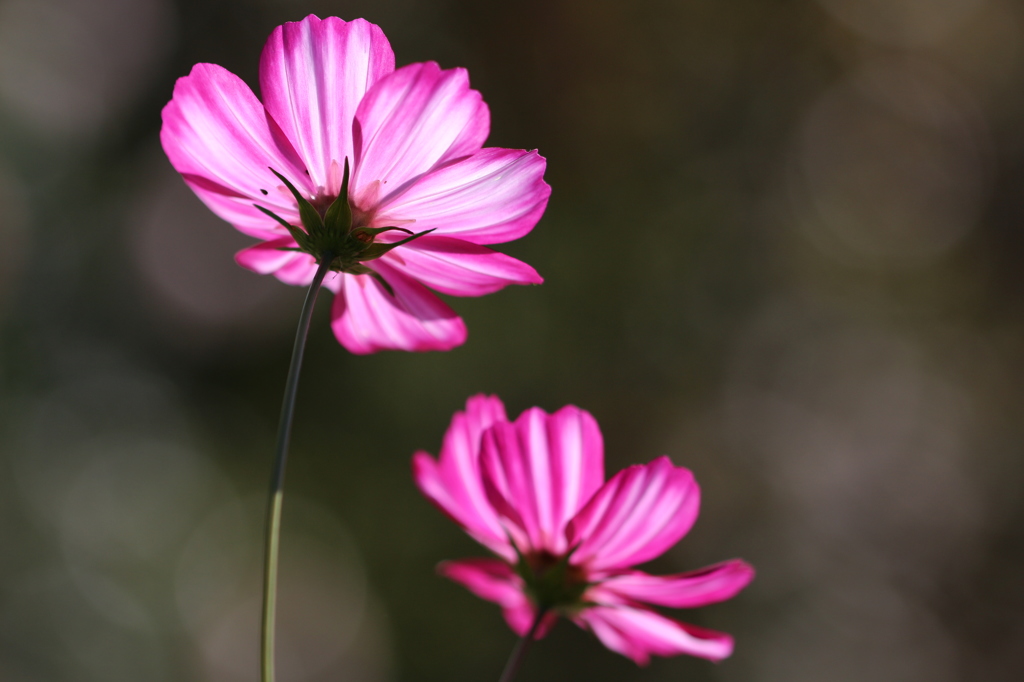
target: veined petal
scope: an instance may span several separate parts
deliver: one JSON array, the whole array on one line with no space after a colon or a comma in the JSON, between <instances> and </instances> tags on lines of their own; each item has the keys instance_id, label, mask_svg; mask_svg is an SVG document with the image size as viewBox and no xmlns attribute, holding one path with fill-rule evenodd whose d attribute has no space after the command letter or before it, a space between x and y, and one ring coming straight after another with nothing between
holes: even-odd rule
<instances>
[{"instance_id":1,"label":"veined petal","mask_svg":"<svg viewBox=\"0 0 1024 682\"><path fill-rule=\"evenodd\" d=\"M498 148L485 148L463 160L437 169L425 175L402 192L390 194L378 210L377 222L384 225L413 218L416 231L436 228L436 234L452 236L478 244L496 244L518 239L532 230L546 208L551 189L543 179L547 161L536 152Z\"/></svg>"},{"instance_id":2,"label":"veined petal","mask_svg":"<svg viewBox=\"0 0 1024 682\"><path fill-rule=\"evenodd\" d=\"M260 63L260 86L264 104L306 163L314 185L334 195L338 187L328 187L328 175L332 160L342 165L346 158L353 162L352 127L357 107L368 89L382 77L394 71L395 58L388 41L379 27L362 19L346 22L336 17L322 19L310 15L301 21L285 23L274 30L264 48Z\"/></svg>"},{"instance_id":3,"label":"veined petal","mask_svg":"<svg viewBox=\"0 0 1024 682\"><path fill-rule=\"evenodd\" d=\"M227 222L244 234L263 240L269 240L289 235L287 230L277 222L256 208L254 204L258 204L267 208L274 207L276 214L295 225L301 223L293 201L291 206L281 205L291 200L278 197L273 201L269 201L261 194L258 200L226 192L224 188L198 176L185 174L183 179L201 201L219 217ZM270 188L266 188L269 194L274 191Z\"/></svg>"},{"instance_id":4,"label":"veined petal","mask_svg":"<svg viewBox=\"0 0 1024 682\"><path fill-rule=\"evenodd\" d=\"M422 285L381 260L372 262L373 269L383 277L395 292L393 296L371 275L344 275L342 285L332 307L332 327L337 338L350 351L357 354L366 354L389 349L415 351L448 350L463 343L466 337L465 324L455 313Z\"/></svg>"},{"instance_id":5,"label":"veined petal","mask_svg":"<svg viewBox=\"0 0 1024 682\"><path fill-rule=\"evenodd\" d=\"M496 514L486 498L480 476L480 442L482 432L495 423L506 421L504 407L498 397L478 395L467 400L466 411L455 414L445 435L439 458L435 460L423 451L415 453L413 459L413 473L416 484L426 497L458 523L478 541L509 561L514 562L516 557Z\"/></svg>"},{"instance_id":6,"label":"veined petal","mask_svg":"<svg viewBox=\"0 0 1024 682\"><path fill-rule=\"evenodd\" d=\"M241 266L259 274L271 274L291 264L299 255L307 255L283 249L296 246L295 241L289 236L266 241L239 251L235 256L235 261Z\"/></svg>"},{"instance_id":7,"label":"veined petal","mask_svg":"<svg viewBox=\"0 0 1024 682\"><path fill-rule=\"evenodd\" d=\"M564 531L565 525L598 489L603 481L603 440L598 426L590 414L574 406L567 406L550 416L538 408L527 410L513 424L497 423L483 435L481 457L484 487L495 509L524 533L532 549L561 554L569 550Z\"/></svg>"},{"instance_id":8,"label":"veined petal","mask_svg":"<svg viewBox=\"0 0 1024 682\"><path fill-rule=\"evenodd\" d=\"M672 620L650 610L625 606L596 606L584 610L574 620L583 627L592 631L606 647L630 658L640 665L647 665L651 655L669 656L686 654L716 661L730 656L733 649L733 638L727 634L701 628Z\"/></svg>"},{"instance_id":9,"label":"veined petal","mask_svg":"<svg viewBox=\"0 0 1024 682\"><path fill-rule=\"evenodd\" d=\"M280 246L294 246L295 242L289 237L264 242L242 250L235 254L235 261L241 266L260 274L272 274L282 282L295 286L306 286L311 283L317 270L317 262L311 255L301 252L282 250ZM333 290L336 288L330 285L329 281L331 273L324 279L324 286Z\"/></svg>"},{"instance_id":10,"label":"veined petal","mask_svg":"<svg viewBox=\"0 0 1024 682\"><path fill-rule=\"evenodd\" d=\"M281 281L287 284L297 286L308 286L314 278L317 270L316 260L309 254L280 248L296 246L294 240L289 236L270 240L239 251L235 256L236 263L259 274L272 274ZM341 280L340 272L328 272L323 281L323 286L337 294Z\"/></svg>"},{"instance_id":11,"label":"veined petal","mask_svg":"<svg viewBox=\"0 0 1024 682\"><path fill-rule=\"evenodd\" d=\"M282 183L270 172L270 167L293 179L297 186L310 191L302 161L252 92L242 80L221 67L211 64L196 64L188 76L178 79L172 99L164 108L161 141L171 163L211 210L249 234L263 236L263 229L277 233L276 223L252 207L255 202L283 216L295 214L294 202L276 188Z\"/></svg>"},{"instance_id":12,"label":"veined petal","mask_svg":"<svg viewBox=\"0 0 1024 682\"><path fill-rule=\"evenodd\" d=\"M459 296L479 296L494 292L510 284L539 284L544 281L532 267L523 262L491 249L455 238L436 236L432 234L417 239L390 252L386 257L387 261L413 278L442 293Z\"/></svg>"},{"instance_id":13,"label":"veined petal","mask_svg":"<svg viewBox=\"0 0 1024 682\"><path fill-rule=\"evenodd\" d=\"M497 603L502 607L506 620L515 633L521 636L528 632L537 610L525 595L523 581L507 563L496 559L478 558L444 562L437 568L440 574L462 584L474 594L484 599ZM544 620L537 632L536 639L544 637L557 620L557 615L551 612Z\"/></svg>"},{"instance_id":14,"label":"veined petal","mask_svg":"<svg viewBox=\"0 0 1024 682\"><path fill-rule=\"evenodd\" d=\"M370 211L389 195L403 190L407 184L444 163L470 155L480 150L489 132L489 112L479 93L469 88L468 73L463 69L442 70L435 62L406 65L378 81L366 94L359 106L353 131L356 158L350 193L355 203L365 211Z\"/></svg>"},{"instance_id":15,"label":"veined petal","mask_svg":"<svg viewBox=\"0 0 1024 682\"><path fill-rule=\"evenodd\" d=\"M502 606L513 606L525 601L524 584L522 578L518 576L509 564L501 560L492 558L472 558L442 562L438 567L438 572L443 576L460 583L476 595L486 600L494 602Z\"/></svg>"},{"instance_id":16,"label":"veined petal","mask_svg":"<svg viewBox=\"0 0 1024 682\"><path fill-rule=\"evenodd\" d=\"M619 472L602 487L568 525L566 532L570 546L579 545L571 560L574 565L584 565L596 572L625 568L657 557L673 545L687 533L695 521L699 510L699 490L690 471L682 467L675 467L668 458L663 456L646 465L636 465Z\"/></svg>"},{"instance_id":17,"label":"veined petal","mask_svg":"<svg viewBox=\"0 0 1024 682\"><path fill-rule=\"evenodd\" d=\"M304 253L296 252L292 252L293 256L291 260L273 273L276 278L285 283L295 286L306 286L310 284L314 278L317 270L317 262L311 255Z\"/></svg>"},{"instance_id":18,"label":"veined petal","mask_svg":"<svg viewBox=\"0 0 1024 682\"><path fill-rule=\"evenodd\" d=\"M629 600L676 608L694 608L730 599L750 583L754 576L754 568L742 560L731 560L692 572L663 576L656 576L637 571L615 576L603 581L599 587Z\"/></svg>"}]
</instances>

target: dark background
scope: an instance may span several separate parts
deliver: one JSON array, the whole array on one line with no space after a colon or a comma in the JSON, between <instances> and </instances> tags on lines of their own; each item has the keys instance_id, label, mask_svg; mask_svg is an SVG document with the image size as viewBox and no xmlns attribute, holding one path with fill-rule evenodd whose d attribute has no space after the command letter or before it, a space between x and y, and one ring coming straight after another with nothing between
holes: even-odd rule
<instances>
[{"instance_id":1,"label":"dark background","mask_svg":"<svg viewBox=\"0 0 1024 682\"><path fill-rule=\"evenodd\" d=\"M760 571L752 586L733 601L678 616L737 636L736 654L719 665L679 656L640 668L564 622L530 654L522 680L893 681L1018 680L1024 677L1024 509L1021 496L1024 392L1024 7L1012 0L600 0L305 2L282 0L0 0L0 678L7 682L247 682L255 679L260 533L275 426L301 291L239 269L230 256L250 241L205 210L173 172L158 146L159 111L194 62L217 62L255 85L260 47L274 25L312 13L373 20L388 34L400 65L428 59L466 68L493 111L490 145L538 149L549 160L550 208L533 233L503 250L533 264L547 283L453 303L471 330L467 345L448 353L351 356L332 338L325 295L314 317L286 489L280 681L495 680L515 639L494 607L433 574L441 559L485 554L416 492L408 471L414 449L436 452L451 414L474 392L497 392L514 415L534 404L553 410L571 401L593 412L605 433L609 472L665 454L694 470L704 492L702 515L691 535L648 568L679 572L740 555Z\"/></svg>"}]
</instances>

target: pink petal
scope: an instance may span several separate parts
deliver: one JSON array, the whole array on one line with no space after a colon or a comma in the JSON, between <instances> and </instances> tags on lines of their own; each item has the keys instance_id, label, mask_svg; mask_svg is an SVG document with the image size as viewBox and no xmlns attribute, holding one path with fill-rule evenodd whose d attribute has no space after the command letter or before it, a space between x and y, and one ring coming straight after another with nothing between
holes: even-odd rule
<instances>
[{"instance_id":1,"label":"pink petal","mask_svg":"<svg viewBox=\"0 0 1024 682\"><path fill-rule=\"evenodd\" d=\"M502 608L507 622L516 634L523 636L528 632L536 614L536 609L524 593L523 581L507 563L496 559L478 558L444 562L437 569L442 575L462 584L479 597L499 604ZM536 639L544 637L557 620L557 615L549 612L537 632Z\"/></svg>"},{"instance_id":2,"label":"pink petal","mask_svg":"<svg viewBox=\"0 0 1024 682\"><path fill-rule=\"evenodd\" d=\"M466 337L465 324L455 313L422 285L381 260L376 260L370 264L388 283L394 290L394 297L377 281L369 275L344 275L339 294L335 298L332 310L332 327L337 338L349 351L358 354L366 354L389 349L413 351L448 350L462 344Z\"/></svg>"},{"instance_id":3,"label":"pink petal","mask_svg":"<svg viewBox=\"0 0 1024 682\"><path fill-rule=\"evenodd\" d=\"M609 578L601 583L600 588L614 593L627 599L676 608L693 608L723 601L731 598L750 583L754 576L754 568L742 560L732 560L692 572L665 576L655 576L640 572L633 572Z\"/></svg>"},{"instance_id":4,"label":"pink petal","mask_svg":"<svg viewBox=\"0 0 1024 682\"><path fill-rule=\"evenodd\" d=\"M223 188L212 183L198 176L185 174L182 178L197 196L212 212L244 234L260 239L275 239L289 234L285 228L254 207L254 203L271 209L280 216L294 225L301 225L296 207L284 205L291 199L275 198L274 202L267 201L262 195L257 199L224 194ZM275 192L268 188L269 193Z\"/></svg>"},{"instance_id":5,"label":"pink petal","mask_svg":"<svg viewBox=\"0 0 1024 682\"><path fill-rule=\"evenodd\" d=\"M390 263L415 279L440 292L458 296L479 296L494 292L510 284L541 284L543 280L532 267L511 257L488 248L450 237L427 235L392 251L386 257Z\"/></svg>"},{"instance_id":6,"label":"pink petal","mask_svg":"<svg viewBox=\"0 0 1024 682\"><path fill-rule=\"evenodd\" d=\"M559 555L569 549L564 533L565 525L598 489L603 481L603 440L598 426L590 414L574 406L567 406L550 416L538 408L527 410L512 424L498 423L483 434L482 447L483 482L489 498L497 511L520 529L533 550L545 549Z\"/></svg>"},{"instance_id":7,"label":"pink petal","mask_svg":"<svg viewBox=\"0 0 1024 682\"><path fill-rule=\"evenodd\" d=\"M477 596L505 607L519 605L526 600L523 581L507 563L501 560L492 558L473 558L444 562L438 566L438 573L463 585Z\"/></svg>"},{"instance_id":8,"label":"pink petal","mask_svg":"<svg viewBox=\"0 0 1024 682\"><path fill-rule=\"evenodd\" d=\"M675 467L667 457L660 457L649 464L632 466L618 473L602 487L568 525L566 532L570 546L579 545L571 560L574 565L585 565L594 572L598 572L624 568L647 561L663 553L685 535L695 522L699 509L699 490L690 471L681 467Z\"/></svg>"},{"instance_id":9,"label":"pink petal","mask_svg":"<svg viewBox=\"0 0 1024 682\"><path fill-rule=\"evenodd\" d=\"M322 20L311 14L300 22L290 22L276 28L265 45L260 62L260 86L264 104L306 163L314 184L336 195L338 187L328 187L328 174L332 161L342 164L347 157L353 163L352 125L357 107L368 89L382 77L394 71L395 57L381 28L362 19L346 22L334 16Z\"/></svg>"},{"instance_id":10,"label":"pink petal","mask_svg":"<svg viewBox=\"0 0 1024 682\"><path fill-rule=\"evenodd\" d=\"M478 395L467 400L466 411L455 414L445 435L439 458L435 460L424 452L417 452L413 458L413 473L415 482L423 494L465 529L479 542L509 561L516 561L516 555L509 543L496 514L486 498L481 480L479 460L481 433L495 423L506 421L504 407L498 397Z\"/></svg>"},{"instance_id":11,"label":"pink petal","mask_svg":"<svg viewBox=\"0 0 1024 682\"><path fill-rule=\"evenodd\" d=\"M463 69L442 70L435 62L406 65L378 81L367 93L357 110L354 131L356 157L351 196L361 209L370 210L377 205L379 198L404 189L405 185L444 163L470 155L480 150L489 132L489 112L479 93L469 88L468 73Z\"/></svg>"},{"instance_id":12,"label":"pink petal","mask_svg":"<svg viewBox=\"0 0 1024 682\"><path fill-rule=\"evenodd\" d=\"M674 621L649 610L624 606L597 606L586 609L575 619L578 624L592 631L606 647L630 658L640 665L647 665L651 655L668 656L686 654L717 661L732 655L733 639L729 635Z\"/></svg>"},{"instance_id":13,"label":"pink petal","mask_svg":"<svg viewBox=\"0 0 1024 682\"><path fill-rule=\"evenodd\" d=\"M380 208L375 222L384 225L405 223L397 221L415 220L414 229L418 231L437 228L436 234L452 236L478 244L504 243L524 236L534 227L546 208L551 189L543 179L547 161L536 152L498 148L485 148L466 159L437 169L425 175L403 192L391 194Z\"/></svg>"},{"instance_id":14,"label":"pink petal","mask_svg":"<svg viewBox=\"0 0 1024 682\"><path fill-rule=\"evenodd\" d=\"M296 246L294 240L289 236L266 241L239 251L235 256L236 262L241 266L260 274L271 274L289 265L299 256L306 255L284 249Z\"/></svg>"},{"instance_id":15,"label":"pink petal","mask_svg":"<svg viewBox=\"0 0 1024 682\"><path fill-rule=\"evenodd\" d=\"M196 64L188 76L178 79L172 99L164 108L161 141L171 163L204 202L217 214L244 232L262 237L284 231L275 222L255 209L252 204L257 202L287 219L296 214L293 200L277 189L281 183L270 171L269 166L291 178L300 188L311 189L303 173L304 165L249 88L236 76L215 64Z\"/></svg>"},{"instance_id":16,"label":"pink petal","mask_svg":"<svg viewBox=\"0 0 1024 682\"><path fill-rule=\"evenodd\" d=\"M282 250L281 246L295 246L295 242L289 236L264 242L242 250L235 254L235 259L238 264L260 274L272 274L281 281L287 284L297 286L308 286L314 278L317 268L317 262L311 255L301 252ZM325 285L329 281L325 277Z\"/></svg>"}]
</instances>

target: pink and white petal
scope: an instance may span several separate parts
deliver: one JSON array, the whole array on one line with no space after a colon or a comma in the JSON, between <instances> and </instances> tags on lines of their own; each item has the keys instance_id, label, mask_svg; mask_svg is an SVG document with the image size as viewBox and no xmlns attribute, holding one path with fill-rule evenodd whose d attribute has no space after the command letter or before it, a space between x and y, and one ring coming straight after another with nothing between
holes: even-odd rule
<instances>
[{"instance_id":1,"label":"pink and white petal","mask_svg":"<svg viewBox=\"0 0 1024 682\"><path fill-rule=\"evenodd\" d=\"M311 15L298 22L288 22L273 31L264 48L260 63L260 87L264 105L304 160L315 185L336 195L338 187L328 187L328 175L332 160L343 165L346 158L353 163L352 127L357 107L368 89L382 77L394 71L395 57L387 39L379 27L362 19L346 22L336 17L321 19Z\"/></svg>"},{"instance_id":2,"label":"pink and white petal","mask_svg":"<svg viewBox=\"0 0 1024 682\"><path fill-rule=\"evenodd\" d=\"M586 609L574 619L579 625L592 631L607 648L630 658L640 665L647 665L651 655L670 656L685 654L717 661L728 657L733 651L733 639L730 635L682 623L665 617L650 610L625 606L597 606Z\"/></svg>"},{"instance_id":3,"label":"pink and white petal","mask_svg":"<svg viewBox=\"0 0 1024 682\"><path fill-rule=\"evenodd\" d=\"M753 567L741 560L736 559L724 562L695 571L667 576L656 576L637 571L611 577L600 584L601 591L609 591L624 599L675 608L695 608L730 599L751 582L755 573Z\"/></svg>"},{"instance_id":4,"label":"pink and white petal","mask_svg":"<svg viewBox=\"0 0 1024 682\"><path fill-rule=\"evenodd\" d=\"M317 263L313 257L306 253L282 249L282 247L294 247L295 243L290 236L264 242L242 250L235 254L235 261L241 266L260 274L272 274L282 282L296 286L307 286L313 281L317 268Z\"/></svg>"},{"instance_id":5,"label":"pink and white petal","mask_svg":"<svg viewBox=\"0 0 1024 682\"><path fill-rule=\"evenodd\" d=\"M551 190L543 178L547 161L536 152L498 148L485 148L463 160L437 169L423 176L401 193L392 193L379 208L375 222L381 225L406 224L398 221L415 220L414 230L437 229L436 235L454 236L478 244L496 244L518 239L532 230L546 208Z\"/></svg>"},{"instance_id":6,"label":"pink and white petal","mask_svg":"<svg viewBox=\"0 0 1024 682\"><path fill-rule=\"evenodd\" d=\"M492 558L471 558L467 559L442 562L438 567L438 572L443 576L460 583L477 596L505 607L514 607L526 601L524 584L522 579L509 564L501 560Z\"/></svg>"},{"instance_id":7,"label":"pink and white petal","mask_svg":"<svg viewBox=\"0 0 1024 682\"><path fill-rule=\"evenodd\" d=\"M236 253L235 260L237 264L259 274L271 274L289 265L295 258L297 252L284 249L297 246L291 237L282 237L272 240L266 241L242 250Z\"/></svg>"},{"instance_id":8,"label":"pink and white petal","mask_svg":"<svg viewBox=\"0 0 1024 682\"><path fill-rule=\"evenodd\" d=\"M329 290L336 294L340 292L345 275L343 273L335 271L330 271L325 276L323 283L324 288Z\"/></svg>"},{"instance_id":9,"label":"pink and white petal","mask_svg":"<svg viewBox=\"0 0 1024 682\"><path fill-rule=\"evenodd\" d=\"M441 510L461 526L478 542L508 561L516 561L516 553L504 535L493 511L488 507L478 508L474 506L475 499L467 499L466 491L458 488L451 487L446 478L443 466L425 452L414 453L412 464L414 481L422 493Z\"/></svg>"},{"instance_id":10,"label":"pink and white petal","mask_svg":"<svg viewBox=\"0 0 1024 682\"><path fill-rule=\"evenodd\" d=\"M308 286L313 280L318 268L316 260L309 254L302 252L290 252L290 259L273 273L275 277L284 283L295 286Z\"/></svg>"},{"instance_id":11,"label":"pink and white petal","mask_svg":"<svg viewBox=\"0 0 1024 682\"><path fill-rule=\"evenodd\" d=\"M222 67L210 64L196 64L188 76L178 79L172 99L164 108L161 141L171 163L192 187L202 189L201 197L216 212L227 220L249 227L249 220L257 220L256 225L262 225L251 205L256 202L280 214L295 212L294 203L285 194L271 190L282 183L270 172L271 167L289 178L301 189L311 189L304 175L304 164L245 83Z\"/></svg>"},{"instance_id":12,"label":"pink and white petal","mask_svg":"<svg viewBox=\"0 0 1024 682\"><path fill-rule=\"evenodd\" d=\"M428 235L419 238L390 252L384 259L413 278L440 292L456 296L480 296L495 292L511 284L541 284L543 280L534 268L523 262L489 248L451 237Z\"/></svg>"},{"instance_id":13,"label":"pink and white petal","mask_svg":"<svg viewBox=\"0 0 1024 682\"><path fill-rule=\"evenodd\" d=\"M437 568L440 574L462 584L475 595L498 604L502 607L506 621L516 634L523 636L528 632L536 615L536 608L525 595L525 588L522 580L507 563L496 559L479 558L444 562ZM556 613L549 613L544 619L535 637L540 640L548 633L558 619Z\"/></svg>"},{"instance_id":14,"label":"pink and white petal","mask_svg":"<svg viewBox=\"0 0 1024 682\"><path fill-rule=\"evenodd\" d=\"M257 209L254 204L258 203L262 206L270 208L270 202L262 200L257 201L250 198L231 193L221 186L198 176L186 175L182 178L203 203L216 215L229 223L244 234L263 240L269 240L288 235L287 230L276 221ZM282 206L279 200L273 207L278 215L295 226L301 224L297 211L293 205L289 207Z\"/></svg>"},{"instance_id":15,"label":"pink and white petal","mask_svg":"<svg viewBox=\"0 0 1024 682\"><path fill-rule=\"evenodd\" d=\"M626 568L657 557L681 539L691 528L697 517L699 509L699 490L691 472L683 467L675 467L667 457L660 457L649 464L632 466L618 473L603 486L568 524L566 532L570 546L578 546L570 561L575 565L587 566L594 573Z\"/></svg>"},{"instance_id":16,"label":"pink and white petal","mask_svg":"<svg viewBox=\"0 0 1024 682\"><path fill-rule=\"evenodd\" d=\"M387 195L404 190L406 184L444 163L479 152L489 132L489 112L479 92L469 88L468 73L463 69L442 70L435 62L406 65L378 81L366 94L359 106L353 131L356 161L351 184L353 201L366 212L376 208L378 196L385 199Z\"/></svg>"},{"instance_id":17,"label":"pink and white petal","mask_svg":"<svg viewBox=\"0 0 1024 682\"><path fill-rule=\"evenodd\" d=\"M455 414L445 435L439 458L435 460L423 451L413 455L413 478L423 494L470 533L477 541L511 562L516 560L515 550L508 543L507 536L486 497L481 480L479 458L481 433L495 422L506 421L503 403L495 396L476 395L467 400L466 411Z\"/></svg>"},{"instance_id":18,"label":"pink and white petal","mask_svg":"<svg viewBox=\"0 0 1024 682\"><path fill-rule=\"evenodd\" d=\"M598 426L590 414L574 406L567 406L550 416L538 408L527 410L512 424L496 424L483 434L481 459L484 486L495 509L526 535L532 549L561 554L570 549L564 534L565 525L601 485L603 478L603 441Z\"/></svg>"},{"instance_id":19,"label":"pink and white petal","mask_svg":"<svg viewBox=\"0 0 1024 682\"><path fill-rule=\"evenodd\" d=\"M427 351L432 350L448 350L462 344L466 337L466 329L462 320L447 306L421 284L398 271L379 259L370 264L394 290L393 296L371 275L345 275L332 308L332 328L339 341L352 353L367 354L383 350Z\"/></svg>"}]
</instances>

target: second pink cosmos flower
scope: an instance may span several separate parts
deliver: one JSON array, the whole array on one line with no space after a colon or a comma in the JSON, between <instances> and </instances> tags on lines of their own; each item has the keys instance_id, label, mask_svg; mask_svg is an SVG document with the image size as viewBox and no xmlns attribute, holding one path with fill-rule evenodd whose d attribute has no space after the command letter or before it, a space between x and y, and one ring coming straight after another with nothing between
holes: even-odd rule
<instances>
[{"instance_id":1,"label":"second pink cosmos flower","mask_svg":"<svg viewBox=\"0 0 1024 682\"><path fill-rule=\"evenodd\" d=\"M461 319L426 288L457 296L481 296L511 284L535 284L543 281L531 266L486 247L520 238L533 228L546 207L550 189L543 179L546 161L535 152L482 147L489 132L489 111L478 92L470 88L465 69L443 70L433 62L412 64L396 70L394 54L382 30L366 21L311 17L275 28L262 53L259 76L262 103L241 79L216 64L199 64L176 84L172 101L164 108L161 141L172 164L201 199L223 219L262 242L237 254L240 265L294 285L309 285L318 266L313 255L301 251L288 230L264 212L268 210L293 225L302 225L299 208L283 177L316 209L323 212L340 195L349 165L348 198L354 228L396 227L406 231L362 232L385 247L412 233L426 233L365 263L365 267L330 273L323 284L336 293L331 327L341 343L354 353L369 353L384 349L447 350L464 342L467 332Z\"/></svg>"},{"instance_id":2,"label":"second pink cosmos flower","mask_svg":"<svg viewBox=\"0 0 1024 682\"><path fill-rule=\"evenodd\" d=\"M539 611L546 615L537 634L542 635L561 614L594 633L607 647L644 665L652 655L688 654L717 661L730 655L734 643L729 635L682 623L659 614L650 605L678 608L697 607L729 599L750 582L755 572L747 563L735 559L693 572L658 577L632 568L664 553L688 532L697 518L701 495L691 472L662 457L648 464L629 467L605 482L602 435L591 414L570 405L550 415L534 407L512 422L508 421L500 399L475 395L453 418L437 460L422 451L413 456L413 472L420 491L498 557L443 562L440 571L481 597L500 604L510 626L521 636L529 631Z\"/></svg>"}]
</instances>

